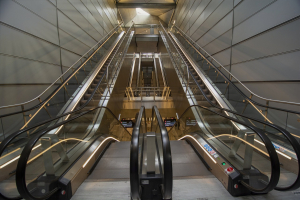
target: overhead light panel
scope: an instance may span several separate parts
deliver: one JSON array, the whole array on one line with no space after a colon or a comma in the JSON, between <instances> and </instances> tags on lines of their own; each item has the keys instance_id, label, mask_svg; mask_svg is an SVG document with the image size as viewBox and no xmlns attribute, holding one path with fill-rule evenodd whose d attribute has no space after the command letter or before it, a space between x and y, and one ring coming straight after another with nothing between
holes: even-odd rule
<instances>
[{"instance_id":1,"label":"overhead light panel","mask_svg":"<svg viewBox=\"0 0 300 200\"><path fill-rule=\"evenodd\" d=\"M140 8L136 8L137 15L150 15L150 14L146 12L142 9Z\"/></svg>"}]
</instances>

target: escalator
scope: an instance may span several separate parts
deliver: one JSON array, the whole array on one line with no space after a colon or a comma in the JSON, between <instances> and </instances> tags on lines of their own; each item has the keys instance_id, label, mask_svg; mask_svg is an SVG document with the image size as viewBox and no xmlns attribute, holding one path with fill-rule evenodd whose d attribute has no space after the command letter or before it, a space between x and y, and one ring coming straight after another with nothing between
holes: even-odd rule
<instances>
[{"instance_id":1,"label":"escalator","mask_svg":"<svg viewBox=\"0 0 300 200\"><path fill-rule=\"evenodd\" d=\"M202 70L181 43L187 40L182 37L179 41L174 34L165 30L163 26L159 26L160 36L166 47L173 65L191 106L184 112L172 128L168 131L156 106L152 107L151 127L146 126L150 119L145 116L146 111L143 106L137 114L132 134L125 129L118 119L107 106L125 56L134 33L130 27L127 32L119 31L107 37L107 49L101 53L99 48L89 57L88 61L94 60L88 71L87 61L63 79L62 84L38 105L13 113L0 116L4 121L14 116L18 125L22 120L22 126L11 127L19 131L11 131L0 145L1 165L0 199L72 199L82 182L91 180L114 179L130 179L130 199L173 199L173 179L179 177L216 177L232 196L238 196L267 193L275 189L283 191L294 190L300 187L299 168L300 145L290 132L278 126L277 122L271 123L256 108L260 106L270 111L274 110L283 111L274 107L259 104L239 92L229 80L229 86L217 88L218 78L206 74L208 69L212 64ZM23 123L23 117L31 114L30 120ZM246 106L240 104L242 100L248 101ZM217 78L217 83L211 80ZM285 110L284 112L295 113Z\"/></svg>"},{"instance_id":2,"label":"escalator","mask_svg":"<svg viewBox=\"0 0 300 200\"><path fill-rule=\"evenodd\" d=\"M105 122L106 110L102 107L107 105L110 94L114 88L114 84L119 72L134 32L130 28L125 32L121 30L117 36L119 29L113 31L106 37L108 38L103 45L99 45L95 52L88 58L99 61L92 66L90 66L89 71L85 70L88 68L87 63L91 63L90 59L82 63L77 70L73 71L58 88L55 89L46 99L36 106L27 109L22 112L18 112L2 115L2 122L9 119L13 119L18 122L19 114L24 115L31 112L34 113L22 128L18 131L6 135L5 139L1 142L0 147L1 163L0 167L1 173L1 192L0 197L4 199L19 199L21 198L17 190L15 179L17 163L20 161L21 153L26 145L35 138L42 137L38 143L32 150L33 160L38 159L37 167L43 162L48 163L34 174L43 179L44 170L53 177L57 177L54 166L60 161L65 162L70 164L76 160L68 158L67 152L77 152L73 154L78 156L82 150L83 153L85 148L89 148L88 141L93 142L104 137L95 137L98 126L94 125L100 122ZM53 147L51 145L55 146L55 151L59 153L52 156L51 153L39 153L46 150L50 151ZM101 130L109 130L109 126L115 126L115 123L109 123L107 127ZM44 111L51 114L46 117ZM12 128L18 130L19 126L13 127ZM30 187L35 187L33 182ZM120 131L116 127L115 132ZM47 136L41 136L47 133ZM105 47L105 50L100 49ZM48 105L44 106L45 102Z\"/></svg>"},{"instance_id":3,"label":"escalator","mask_svg":"<svg viewBox=\"0 0 300 200\"><path fill-rule=\"evenodd\" d=\"M194 165L195 172L188 172L190 176L208 175L212 174L217 177L232 196L248 195L254 193L267 193L276 187L283 173L280 168L278 155L270 140L262 130L235 119L200 106L193 106L188 108L168 133L157 108L153 106L151 127L150 131L147 130L145 110L142 106L137 116L135 126L131 135L107 107L96 107L78 114L72 113L72 117L39 132L36 136L31 138L22 151L16 170L16 182L17 188L23 198L28 199L69 199L74 195L80 184L86 180L101 179L114 179L130 177L131 193L132 199L172 199L173 177L182 176L186 168L178 170L178 158L184 154L191 156L190 160L186 158L184 163ZM227 134L216 134L208 128L210 123L198 115L204 111L211 112L232 122L232 126L245 127L238 134L243 134L238 138L245 138L239 140L235 133ZM264 146L253 145L253 140L259 140ZM55 138L51 135L54 131L58 137L58 141L54 143ZM115 167L120 172L109 173L108 169L113 170ZM130 166L124 161L130 159ZM35 148L41 144L43 148ZM122 165L122 171L118 166ZM89 116L94 116L94 120ZM84 129L82 124L86 124Z\"/></svg>"},{"instance_id":4,"label":"escalator","mask_svg":"<svg viewBox=\"0 0 300 200\"><path fill-rule=\"evenodd\" d=\"M189 53L187 49L183 48L181 44L175 36L170 31L168 32L161 26L160 34L164 42L183 88L189 101L190 105L198 105L204 108L209 108L209 110L203 109L197 115L201 118L205 119L209 125L209 129L214 133L213 136L218 137L217 135L232 134L239 138L243 139L245 135L239 132L245 128L240 126L232 125L232 120L221 119L218 115L221 114L237 119L250 126L260 129L271 140L273 145L276 149L281 165L281 178L278 185L275 189L280 190L293 190L299 188L299 167L298 160L300 154L298 149L299 145L296 135L290 133L286 130L277 125L277 121L273 123L257 108L260 106L271 112L274 110L278 111L287 112L293 114L298 112L269 106L265 106L250 99L227 78L224 82L226 87L219 88L217 83L207 75L191 56L196 54ZM255 139L254 142L255 145L262 145L259 140ZM212 68L212 63L205 60L208 67ZM244 108L240 110L240 103L245 104ZM285 174L286 170L290 173ZM202 59L206 59L205 55ZM200 63L204 63L202 60Z\"/></svg>"}]
</instances>

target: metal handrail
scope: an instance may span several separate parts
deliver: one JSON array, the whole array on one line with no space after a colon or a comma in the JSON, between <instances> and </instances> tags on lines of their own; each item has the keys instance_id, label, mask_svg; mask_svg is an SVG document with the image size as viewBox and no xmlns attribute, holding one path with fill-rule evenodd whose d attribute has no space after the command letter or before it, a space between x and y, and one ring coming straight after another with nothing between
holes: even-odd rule
<instances>
[{"instance_id":1,"label":"metal handrail","mask_svg":"<svg viewBox=\"0 0 300 200\"><path fill-rule=\"evenodd\" d=\"M77 63L81 61L81 59L85 57L91 50L95 50L94 48L101 42L109 35L114 31L114 33L116 29L124 23L122 22L123 23L119 24L108 33L98 42L92 47L83 55L73 64L61 75L51 84L47 87L44 91L34 98L28 101L22 103L5 106L1 106L0 109L8 108L13 107L22 106L32 102L39 99L42 95L46 93L57 81L61 80L66 73L70 71L69 70L73 69L73 68ZM76 73L77 72L73 72L73 74L70 78L74 76ZM84 65L82 64L78 69L82 68ZM62 84L62 86L66 84L66 82Z\"/></svg>"},{"instance_id":2,"label":"metal handrail","mask_svg":"<svg viewBox=\"0 0 300 200\"><path fill-rule=\"evenodd\" d=\"M192 45L196 50L197 52L201 54L193 45L195 44L211 58L217 63L240 84L249 92L250 92L251 95L255 96L260 99L267 101L279 103L295 105L300 105L300 103L294 102L285 101L279 100L270 99L263 97L262 97L258 95L253 92L238 79L230 72L220 63L206 51L195 42L186 34L179 28L175 25L174 26L175 28L180 31L181 35L182 34L189 39L193 43ZM212 64L211 64L213 67L219 71L219 69ZM204 57L206 60L207 61L211 63L205 56Z\"/></svg>"},{"instance_id":3,"label":"metal handrail","mask_svg":"<svg viewBox=\"0 0 300 200\"><path fill-rule=\"evenodd\" d=\"M229 120L239 123L255 132L263 142L268 153L272 168L271 173L271 177L269 182L264 189L257 189L250 186L249 184L243 181L239 182L246 187L251 191L257 193L266 193L274 189L276 189L276 185L278 184L280 176L280 166L279 159L277 155L276 151L271 141L264 132L264 131L258 128L251 125L249 125L235 118L228 116L227 116L216 111L210 110L209 108L198 105L192 105L187 108L176 122L171 128L168 133L176 127L179 121L180 120L181 120L185 113L189 111L189 109L194 108L198 108L202 109L207 110L215 114L223 117ZM212 147L216 152L220 152L218 150L213 147Z\"/></svg>"},{"instance_id":4,"label":"metal handrail","mask_svg":"<svg viewBox=\"0 0 300 200\"><path fill-rule=\"evenodd\" d=\"M83 105L82 105L75 110L69 111L71 112L64 113L60 115L50 119L43 121L38 124L34 124L33 126L19 130L11 134L2 141L0 145L0 157L8 144L14 139L18 136L32 129L32 128L36 128L43 125L44 124L48 123L65 116L68 116L75 113L80 111L86 107L90 102L95 94L96 94L97 90L105 77L107 72L107 69L106 69L90 96ZM117 53L115 53L112 58L107 67L109 67L109 66L111 63L116 54ZM122 42L124 40L123 38Z\"/></svg>"},{"instance_id":5,"label":"metal handrail","mask_svg":"<svg viewBox=\"0 0 300 200\"><path fill-rule=\"evenodd\" d=\"M160 131L162 143L163 163L163 173L164 171L163 178L163 199L172 199L173 178L172 156L171 155L171 147L169 139L168 132L161 117L160 113L157 107L153 105L152 112L152 122L151 127L152 131L154 119L156 115L156 117Z\"/></svg>"},{"instance_id":6,"label":"metal handrail","mask_svg":"<svg viewBox=\"0 0 300 200\"><path fill-rule=\"evenodd\" d=\"M231 113L238 116L254 121L258 122L267 126L269 126L275 129L281 133L286 137L293 148L297 156L298 161L299 163L300 157L300 149L298 141L293 137L291 133L277 125L257 119L250 117L245 116L234 111L224 108L219 107L213 103L207 95L203 90L192 74L190 70L188 68L188 71L199 89L206 100L210 103L212 107L219 109L225 112L226 113ZM298 176L295 182L291 185L287 187L277 187L274 189L284 191L292 190L296 189L300 187L300 173L298 173ZM174 46L176 48L172 41L168 35L168 36L170 40ZM171 60L174 63L172 55L171 57L170 56ZM300 165L298 165L298 171L300 171ZM167 34L167 33L163 26L162 27L166 34ZM194 105L194 106L198 106L204 108L206 108L198 105ZM184 60L185 65L187 66L186 62Z\"/></svg>"},{"instance_id":7,"label":"metal handrail","mask_svg":"<svg viewBox=\"0 0 300 200\"><path fill-rule=\"evenodd\" d=\"M24 128L23 130L20 130L11 134L6 138L4 139L0 145L0 157L4 151L11 142L17 137L22 134L31 130L35 130L39 127L50 122L56 121L58 119L63 119L63 117L66 117L66 119L72 114L76 114L83 110L89 103L92 99L99 87L102 82L102 81L106 76L107 70L108 72L107 68L106 69L100 80L89 97L86 102L77 109L73 111L68 112L50 119L42 122L38 124L34 124L34 125L28 128ZM1 198L1 197L5 199L19 199L17 198L9 198L0 193L0 200ZM116 54L117 53L115 53L112 58L107 67L111 64L112 61ZM121 44L123 42L126 36L118 43ZM46 127L41 130L38 131L42 131L49 127ZM116 48L119 49L120 46ZM94 110L94 108L90 109L93 110Z\"/></svg>"},{"instance_id":8,"label":"metal handrail","mask_svg":"<svg viewBox=\"0 0 300 200\"><path fill-rule=\"evenodd\" d=\"M34 130L39 127L50 122L52 122L56 120L61 119L66 116L66 120L71 114L76 114L83 110L89 103L92 99L106 75L107 71L107 68L100 79L100 80L89 97L86 102L77 109L73 111L68 112L50 119L34 125L28 128L24 128L24 129L18 131L11 134L2 141L0 145L0 157L9 144L17 137L22 134L27 132L31 130ZM0 193L0 198L9 199L21 199L21 197L9 198ZM88 111L94 110L97 108L106 108L102 106L99 107L93 108L92 108ZM111 63L113 59L111 59L110 64L109 62L108 67ZM39 131L41 131L46 129L49 127L47 127ZM112 112L108 109L110 113ZM115 55L114 53L113 58ZM123 38L122 42L124 40Z\"/></svg>"},{"instance_id":9,"label":"metal handrail","mask_svg":"<svg viewBox=\"0 0 300 200\"><path fill-rule=\"evenodd\" d=\"M47 199L52 195L58 190L58 186L50 191L42 197L38 198L39 197L34 197L31 195L31 191L28 190L26 180L25 181L26 174L26 170L27 162L29 158L29 156L35 146L36 142L44 135L48 133L50 131L66 124L98 109L105 109L109 111L109 112L113 117L113 119L117 120L119 125L120 125L124 128L126 132L125 133L130 136L130 133L126 130L118 119L112 112L109 108L101 106L99 106L83 112L69 119L49 127L34 137L30 139L24 148L19 159L19 160L16 171L16 183L18 190L23 198L28 199ZM65 170L68 171L72 165L71 165ZM84 152L79 155L79 157L83 155ZM93 122L93 126L94 124L96 122ZM64 174L63 172L62 175Z\"/></svg>"},{"instance_id":10,"label":"metal handrail","mask_svg":"<svg viewBox=\"0 0 300 200\"><path fill-rule=\"evenodd\" d=\"M146 133L146 126L147 128L146 121L145 108L143 105L140 109L139 114L136 120L136 123L134 127L132 132L132 136L130 152L130 177L131 195L131 199L140 199L140 192L139 167L139 143L140 131L141 124L144 123L144 124L145 130L141 130L145 133ZM144 122L142 120L142 118L144 118Z\"/></svg>"}]
</instances>

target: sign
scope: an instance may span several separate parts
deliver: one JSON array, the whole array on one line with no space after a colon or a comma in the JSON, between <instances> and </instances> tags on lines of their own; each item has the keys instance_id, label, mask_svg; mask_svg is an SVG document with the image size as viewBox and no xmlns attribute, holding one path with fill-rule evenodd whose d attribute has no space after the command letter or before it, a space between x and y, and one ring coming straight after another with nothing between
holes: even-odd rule
<instances>
[{"instance_id":1,"label":"sign","mask_svg":"<svg viewBox=\"0 0 300 200\"><path fill-rule=\"evenodd\" d=\"M134 124L132 120L122 120L121 122L125 129L126 128L131 128L135 125Z\"/></svg>"},{"instance_id":2,"label":"sign","mask_svg":"<svg viewBox=\"0 0 300 200\"><path fill-rule=\"evenodd\" d=\"M171 127L176 123L176 119L174 118L170 118L172 119L164 119L165 128L166 127Z\"/></svg>"},{"instance_id":3,"label":"sign","mask_svg":"<svg viewBox=\"0 0 300 200\"><path fill-rule=\"evenodd\" d=\"M198 122L194 119L187 118L185 124L187 126L195 126L197 123Z\"/></svg>"}]
</instances>

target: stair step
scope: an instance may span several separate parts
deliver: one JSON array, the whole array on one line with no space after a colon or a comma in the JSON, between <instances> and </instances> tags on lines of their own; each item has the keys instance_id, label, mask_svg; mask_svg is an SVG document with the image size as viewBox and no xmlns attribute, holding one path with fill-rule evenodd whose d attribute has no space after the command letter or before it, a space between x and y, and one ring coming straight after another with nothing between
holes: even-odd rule
<instances>
[{"instance_id":1,"label":"stair step","mask_svg":"<svg viewBox=\"0 0 300 200\"><path fill-rule=\"evenodd\" d=\"M227 122L227 125L230 121L226 118L218 115L207 115L203 116L203 117L205 121L206 122L210 124L220 124L218 123L226 124Z\"/></svg>"},{"instance_id":2,"label":"stair step","mask_svg":"<svg viewBox=\"0 0 300 200\"><path fill-rule=\"evenodd\" d=\"M208 107L209 110L205 109L201 109L200 107L200 110L202 114L202 115L206 116L204 115L215 115L215 113L210 111L210 110L214 111L218 113L219 113L223 112L219 109L214 107Z\"/></svg>"},{"instance_id":3,"label":"stair step","mask_svg":"<svg viewBox=\"0 0 300 200\"><path fill-rule=\"evenodd\" d=\"M93 98L89 103L89 105L96 106L98 105L100 99L98 100ZM88 101L86 100L81 100L80 103L80 105L82 105Z\"/></svg>"},{"instance_id":4,"label":"stair step","mask_svg":"<svg viewBox=\"0 0 300 200\"><path fill-rule=\"evenodd\" d=\"M205 95L199 94L195 95L193 95L194 98L199 101L205 100L207 99L203 96ZM206 95L208 99L209 98L211 101L213 99L212 95L208 94Z\"/></svg>"},{"instance_id":5,"label":"stair step","mask_svg":"<svg viewBox=\"0 0 300 200\"><path fill-rule=\"evenodd\" d=\"M207 101L205 100L203 101L197 101L198 105L199 105L207 107L213 106ZM216 101L214 100L212 100L212 103L216 105Z\"/></svg>"},{"instance_id":6,"label":"stair step","mask_svg":"<svg viewBox=\"0 0 300 200\"><path fill-rule=\"evenodd\" d=\"M94 94L93 99L100 99L102 95L100 94L96 94L98 93ZM84 99L86 100L91 96L91 92L90 94L86 93L84 96Z\"/></svg>"},{"instance_id":7,"label":"stair step","mask_svg":"<svg viewBox=\"0 0 300 200\"><path fill-rule=\"evenodd\" d=\"M234 130L230 124L209 124L209 128L212 132L214 135L227 134L231 134L231 131Z\"/></svg>"}]
</instances>

